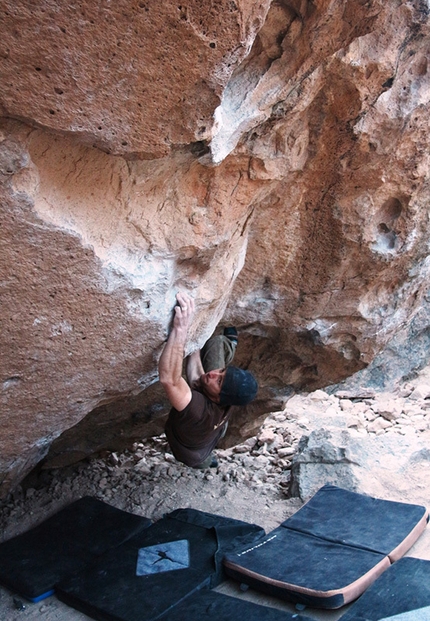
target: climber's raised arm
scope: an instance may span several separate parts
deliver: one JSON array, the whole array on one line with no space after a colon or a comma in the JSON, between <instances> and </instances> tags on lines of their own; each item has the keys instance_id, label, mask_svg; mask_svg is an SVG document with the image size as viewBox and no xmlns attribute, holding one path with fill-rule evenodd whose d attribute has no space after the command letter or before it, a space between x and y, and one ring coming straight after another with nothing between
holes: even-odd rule
<instances>
[{"instance_id":1,"label":"climber's raised arm","mask_svg":"<svg viewBox=\"0 0 430 621\"><path fill-rule=\"evenodd\" d=\"M192 395L190 387L182 376L182 368L189 326L191 322L195 309L194 300L185 293L178 293L176 297L177 299L177 304L174 309L174 313L173 326L164 349L159 360L159 378L162 385L172 406L177 410L181 411L190 403Z\"/></svg>"}]
</instances>

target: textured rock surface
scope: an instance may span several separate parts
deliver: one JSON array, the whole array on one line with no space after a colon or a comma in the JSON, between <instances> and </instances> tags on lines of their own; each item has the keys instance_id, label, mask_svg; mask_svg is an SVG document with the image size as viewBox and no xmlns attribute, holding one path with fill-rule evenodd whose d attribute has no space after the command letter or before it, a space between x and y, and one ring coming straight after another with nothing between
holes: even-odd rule
<instances>
[{"instance_id":1,"label":"textured rock surface","mask_svg":"<svg viewBox=\"0 0 430 621\"><path fill-rule=\"evenodd\" d=\"M7 0L2 3L0 52L2 79L1 105L5 114L53 129L79 136L85 142L113 153L148 158L166 155L172 146L203 140L211 136L213 111L219 103L222 92L235 65L243 58L262 24L269 5L269 0L250 2L243 0L192 0L182 4L168 0L160 2L126 0L94 2L88 1L59 4L50 0L29 3L24 0Z\"/></svg>"},{"instance_id":2,"label":"textured rock surface","mask_svg":"<svg viewBox=\"0 0 430 621\"><path fill-rule=\"evenodd\" d=\"M160 430L167 406L155 382L158 356L167 333L175 292L182 287L196 296L197 313L189 348L200 346L220 322L237 324L241 335L237 362L254 370L262 384L258 403L247 412L239 412L231 429L230 444L254 433L265 414L286 398L287 386L309 390L338 384L359 371L344 388L388 389L426 364L429 355L428 260L429 149L428 4L421 2L342 0L270 2L131 3L69 4L65 9L43 0L35 4L5 2L1 13L0 171L1 191L1 338L0 488L5 493L51 450L52 463L62 464Z\"/></svg>"}]
</instances>

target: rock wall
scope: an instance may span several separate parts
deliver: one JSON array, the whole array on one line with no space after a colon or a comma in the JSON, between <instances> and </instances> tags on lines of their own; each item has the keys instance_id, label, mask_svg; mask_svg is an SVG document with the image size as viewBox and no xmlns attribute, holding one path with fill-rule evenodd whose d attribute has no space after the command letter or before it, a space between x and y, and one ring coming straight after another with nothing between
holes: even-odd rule
<instances>
[{"instance_id":1,"label":"rock wall","mask_svg":"<svg viewBox=\"0 0 430 621\"><path fill-rule=\"evenodd\" d=\"M182 287L196 297L197 311L188 350L201 346L217 325L236 324L240 330L238 363L253 370L262 385L257 403L237 414L228 442L243 438L294 389L307 391L347 381L389 389L427 363L429 350L428 243L429 6L424 1L330 0L171 2L68 3L67 7L40 0L34 3L5 2L1 15L0 61L1 299L0 491L5 496L39 461L55 467L162 430L167 404L157 384L157 361L167 335L176 291Z\"/></svg>"},{"instance_id":2,"label":"rock wall","mask_svg":"<svg viewBox=\"0 0 430 621\"><path fill-rule=\"evenodd\" d=\"M60 4L51 0L24 1L6 0L2 3L0 52L2 77L1 107L5 115L78 137L80 141L118 155L151 159L169 154L173 145L185 145L210 137L214 107L218 105L224 88L234 67L244 58L267 13L269 0L250 2L243 0L188 0L183 4L174 1L126 0L93 2L88 0Z\"/></svg>"}]
</instances>

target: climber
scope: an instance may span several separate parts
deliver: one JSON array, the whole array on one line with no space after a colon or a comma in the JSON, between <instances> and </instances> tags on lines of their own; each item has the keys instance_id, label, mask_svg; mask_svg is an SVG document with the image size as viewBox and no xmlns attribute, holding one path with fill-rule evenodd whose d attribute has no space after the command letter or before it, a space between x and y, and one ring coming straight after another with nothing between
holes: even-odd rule
<instances>
[{"instance_id":1,"label":"climber","mask_svg":"<svg viewBox=\"0 0 430 621\"><path fill-rule=\"evenodd\" d=\"M184 293L177 293L177 303L174 309L173 326L159 361L159 378L172 407L167 421L165 430L172 452L177 459L190 467L198 468L217 467L217 461L211 454L219 440L225 435L232 405L246 405L256 396L258 388L257 382L251 373L229 365L233 358L237 342L237 332L235 328L225 328L224 334L211 337L202 350L196 350L186 358L186 370L187 382L182 376L182 368L188 331L195 309L194 299Z\"/></svg>"}]
</instances>

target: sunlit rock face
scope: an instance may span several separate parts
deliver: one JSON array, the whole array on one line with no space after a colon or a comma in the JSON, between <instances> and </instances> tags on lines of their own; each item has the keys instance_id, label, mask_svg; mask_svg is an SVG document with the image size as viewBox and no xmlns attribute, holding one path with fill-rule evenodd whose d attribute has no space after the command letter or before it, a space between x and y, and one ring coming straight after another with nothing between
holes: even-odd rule
<instances>
[{"instance_id":1,"label":"sunlit rock face","mask_svg":"<svg viewBox=\"0 0 430 621\"><path fill-rule=\"evenodd\" d=\"M343 382L388 388L427 363L429 352L428 240L429 236L428 61L430 42L426 2L339 0L275 2L126 2L59 6L41 0L37 5L10 1L1 15L0 68L2 76L0 154L1 204L1 357L0 494L5 495L42 459L51 467L70 463L98 451L125 446L135 439L161 431L168 406L157 384L157 362L168 332L176 292L181 288L195 296L197 309L187 351L200 346L219 325L236 324L241 332L236 362L254 371L262 386L256 403L236 415L227 441L233 443L254 431L265 413L280 406L292 388L306 391Z\"/></svg>"}]
</instances>

